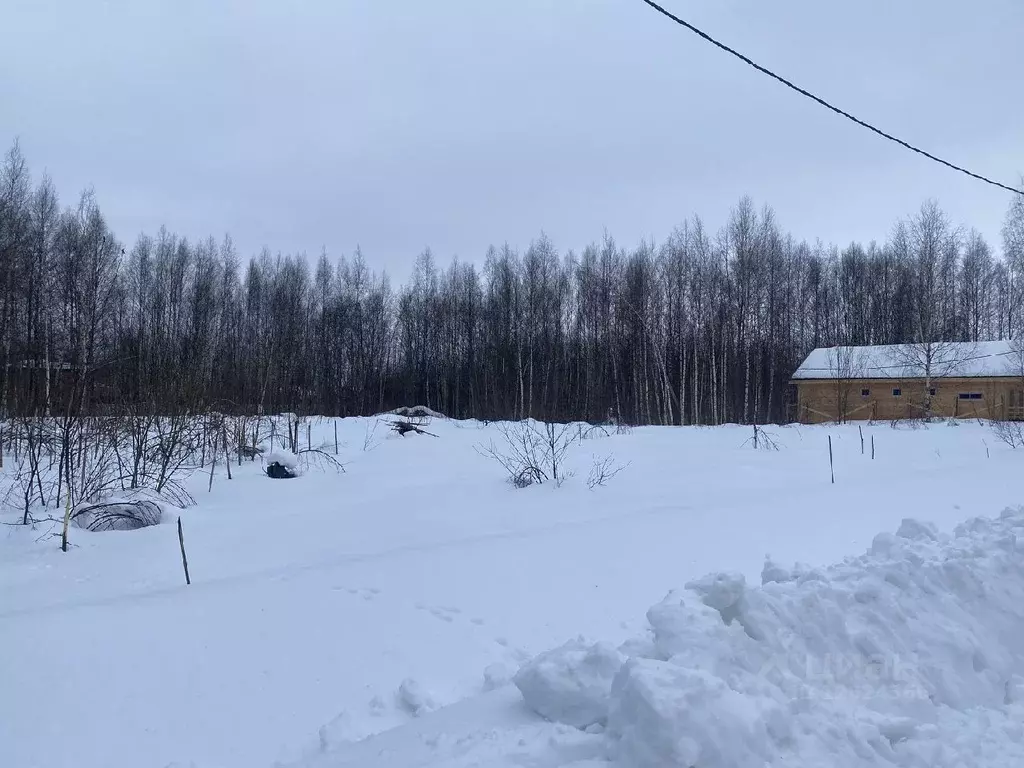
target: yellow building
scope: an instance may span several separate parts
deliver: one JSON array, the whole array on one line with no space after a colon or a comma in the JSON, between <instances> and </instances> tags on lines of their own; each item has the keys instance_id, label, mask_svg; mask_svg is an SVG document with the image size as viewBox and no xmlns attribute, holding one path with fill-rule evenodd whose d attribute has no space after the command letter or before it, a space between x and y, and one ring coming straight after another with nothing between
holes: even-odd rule
<instances>
[{"instance_id":1,"label":"yellow building","mask_svg":"<svg viewBox=\"0 0 1024 768\"><path fill-rule=\"evenodd\" d=\"M1024 420L1024 343L1002 341L977 343L943 342L924 344L819 348L812 351L792 376L791 382L796 388L796 420L803 423L874 419L889 420L931 416L1004 420Z\"/></svg>"}]
</instances>

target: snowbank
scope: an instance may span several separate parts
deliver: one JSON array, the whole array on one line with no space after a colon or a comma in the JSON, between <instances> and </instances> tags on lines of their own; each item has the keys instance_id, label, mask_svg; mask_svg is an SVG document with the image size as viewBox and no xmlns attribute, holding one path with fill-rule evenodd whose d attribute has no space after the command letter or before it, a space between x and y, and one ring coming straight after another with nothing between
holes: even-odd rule
<instances>
[{"instance_id":1,"label":"snowbank","mask_svg":"<svg viewBox=\"0 0 1024 768\"><path fill-rule=\"evenodd\" d=\"M551 720L582 727L606 718L609 758L636 768L677 765L711 768L772 765L866 766L1024 765L1024 567L1024 508L1005 511L998 520L971 519L946 536L929 524L906 519L895 534L879 534L866 554L826 569L786 568L766 561L761 587L749 587L741 575L720 573L689 583L647 611L650 633L620 647L631 658L616 664L616 655L571 644L542 655L525 666L516 679L528 706Z\"/></svg>"}]
</instances>

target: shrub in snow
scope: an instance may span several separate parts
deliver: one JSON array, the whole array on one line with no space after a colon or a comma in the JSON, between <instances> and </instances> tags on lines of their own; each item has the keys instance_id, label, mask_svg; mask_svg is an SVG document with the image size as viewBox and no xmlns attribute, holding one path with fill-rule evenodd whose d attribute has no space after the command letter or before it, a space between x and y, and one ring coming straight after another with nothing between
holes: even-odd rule
<instances>
[{"instance_id":1,"label":"shrub in snow","mask_svg":"<svg viewBox=\"0 0 1024 768\"><path fill-rule=\"evenodd\" d=\"M612 456L600 457L594 456L593 463L587 481L588 488L592 490L598 487L603 487L609 481L626 468L628 464L623 465L616 462Z\"/></svg>"},{"instance_id":2,"label":"shrub in snow","mask_svg":"<svg viewBox=\"0 0 1024 768\"><path fill-rule=\"evenodd\" d=\"M521 668L514 678L514 682L529 707L545 718L582 729L597 723L604 723L608 713L609 696L613 680L625 659L613 646L602 643L588 645L580 638L540 655Z\"/></svg>"},{"instance_id":3,"label":"shrub in snow","mask_svg":"<svg viewBox=\"0 0 1024 768\"><path fill-rule=\"evenodd\" d=\"M503 448L497 448L492 442L486 449L477 445L477 452L499 464L505 472L510 483L519 489L550 481L559 486L573 473L564 471L564 463L569 449L576 440L569 424L542 424L533 420L526 420L514 424L500 425L499 429L505 441Z\"/></svg>"},{"instance_id":4,"label":"shrub in snow","mask_svg":"<svg viewBox=\"0 0 1024 768\"><path fill-rule=\"evenodd\" d=\"M542 655L525 666L515 680L529 706L546 717L582 727L606 717L609 756L636 768L674 765L702 768L777 765L858 767L865 765L924 766L1024 764L1024 561L1024 508L1005 512L998 520L974 518L957 527L952 536L940 534L929 524L905 519L895 534L879 534L866 554L826 569L784 568L766 560L761 587L749 587L739 575L720 573L691 582L647 611L652 635L620 646L631 658L621 666L617 652L573 643ZM617 667L609 688L606 674Z\"/></svg>"},{"instance_id":5,"label":"shrub in snow","mask_svg":"<svg viewBox=\"0 0 1024 768\"><path fill-rule=\"evenodd\" d=\"M156 502L149 500L126 501L122 500L81 506L72 516L71 522L77 527L92 531L116 531L135 530L160 524L162 518L162 508Z\"/></svg>"},{"instance_id":6,"label":"shrub in snow","mask_svg":"<svg viewBox=\"0 0 1024 768\"><path fill-rule=\"evenodd\" d=\"M1013 449L1020 447L1024 447L1024 421L993 421L991 427L997 439Z\"/></svg>"}]
</instances>

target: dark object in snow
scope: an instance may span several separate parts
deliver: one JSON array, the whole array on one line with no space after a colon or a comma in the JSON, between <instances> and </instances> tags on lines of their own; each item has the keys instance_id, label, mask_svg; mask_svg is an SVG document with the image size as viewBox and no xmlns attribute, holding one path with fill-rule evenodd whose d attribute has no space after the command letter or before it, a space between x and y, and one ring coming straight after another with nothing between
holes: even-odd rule
<instances>
[{"instance_id":1,"label":"dark object in snow","mask_svg":"<svg viewBox=\"0 0 1024 768\"><path fill-rule=\"evenodd\" d=\"M289 468L276 461L269 463L265 470L268 477L275 479L288 479L296 477L295 473Z\"/></svg>"},{"instance_id":2,"label":"dark object in snow","mask_svg":"<svg viewBox=\"0 0 1024 768\"><path fill-rule=\"evenodd\" d=\"M437 437L437 435L422 429L408 421L391 422L391 429L403 437L410 432Z\"/></svg>"},{"instance_id":3,"label":"dark object in snow","mask_svg":"<svg viewBox=\"0 0 1024 768\"><path fill-rule=\"evenodd\" d=\"M101 503L82 507L75 512L72 519L76 526L90 531L120 531L135 530L156 525L161 522L162 510L158 503L148 500L122 501Z\"/></svg>"}]
</instances>

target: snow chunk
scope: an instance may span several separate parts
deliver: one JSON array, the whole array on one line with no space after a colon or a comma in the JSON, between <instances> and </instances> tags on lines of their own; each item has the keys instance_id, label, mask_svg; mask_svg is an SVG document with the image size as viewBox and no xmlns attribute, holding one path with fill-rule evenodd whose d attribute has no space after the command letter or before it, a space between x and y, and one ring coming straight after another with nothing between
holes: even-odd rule
<instances>
[{"instance_id":1,"label":"snow chunk","mask_svg":"<svg viewBox=\"0 0 1024 768\"><path fill-rule=\"evenodd\" d=\"M895 536L905 539L929 541L937 541L939 537L937 529L935 525L931 523L910 518L904 518Z\"/></svg>"},{"instance_id":2,"label":"snow chunk","mask_svg":"<svg viewBox=\"0 0 1024 768\"><path fill-rule=\"evenodd\" d=\"M512 674L506 665L499 662L487 666L484 671L484 691L490 691L499 688L509 683L512 678Z\"/></svg>"},{"instance_id":3,"label":"snow chunk","mask_svg":"<svg viewBox=\"0 0 1024 768\"><path fill-rule=\"evenodd\" d=\"M415 679L407 678L400 685L398 691L398 701L400 706L411 714L417 717L437 709L438 704L432 694L428 691Z\"/></svg>"},{"instance_id":4,"label":"snow chunk","mask_svg":"<svg viewBox=\"0 0 1024 768\"><path fill-rule=\"evenodd\" d=\"M616 756L620 763L638 768L661 768L665 766L746 766L761 765L770 738L766 719L755 702L728 687L723 680L707 672L652 660L631 660L622 667L613 684L613 701L608 722L608 732L618 739Z\"/></svg>"},{"instance_id":5,"label":"snow chunk","mask_svg":"<svg viewBox=\"0 0 1024 768\"><path fill-rule=\"evenodd\" d=\"M513 679L522 694L526 705L545 718L582 729L606 720L612 681L626 659L613 646L601 643L588 646L583 639L579 638L538 656L520 669Z\"/></svg>"},{"instance_id":6,"label":"snow chunk","mask_svg":"<svg viewBox=\"0 0 1024 768\"><path fill-rule=\"evenodd\" d=\"M891 533L883 532L876 535L873 540L869 551L871 555L880 556L893 556L897 554L901 546L898 538Z\"/></svg>"},{"instance_id":7,"label":"snow chunk","mask_svg":"<svg viewBox=\"0 0 1024 768\"><path fill-rule=\"evenodd\" d=\"M770 556L766 556L761 575L762 585L764 585L772 582L783 583L793 580L794 576L790 571L774 561Z\"/></svg>"}]
</instances>

